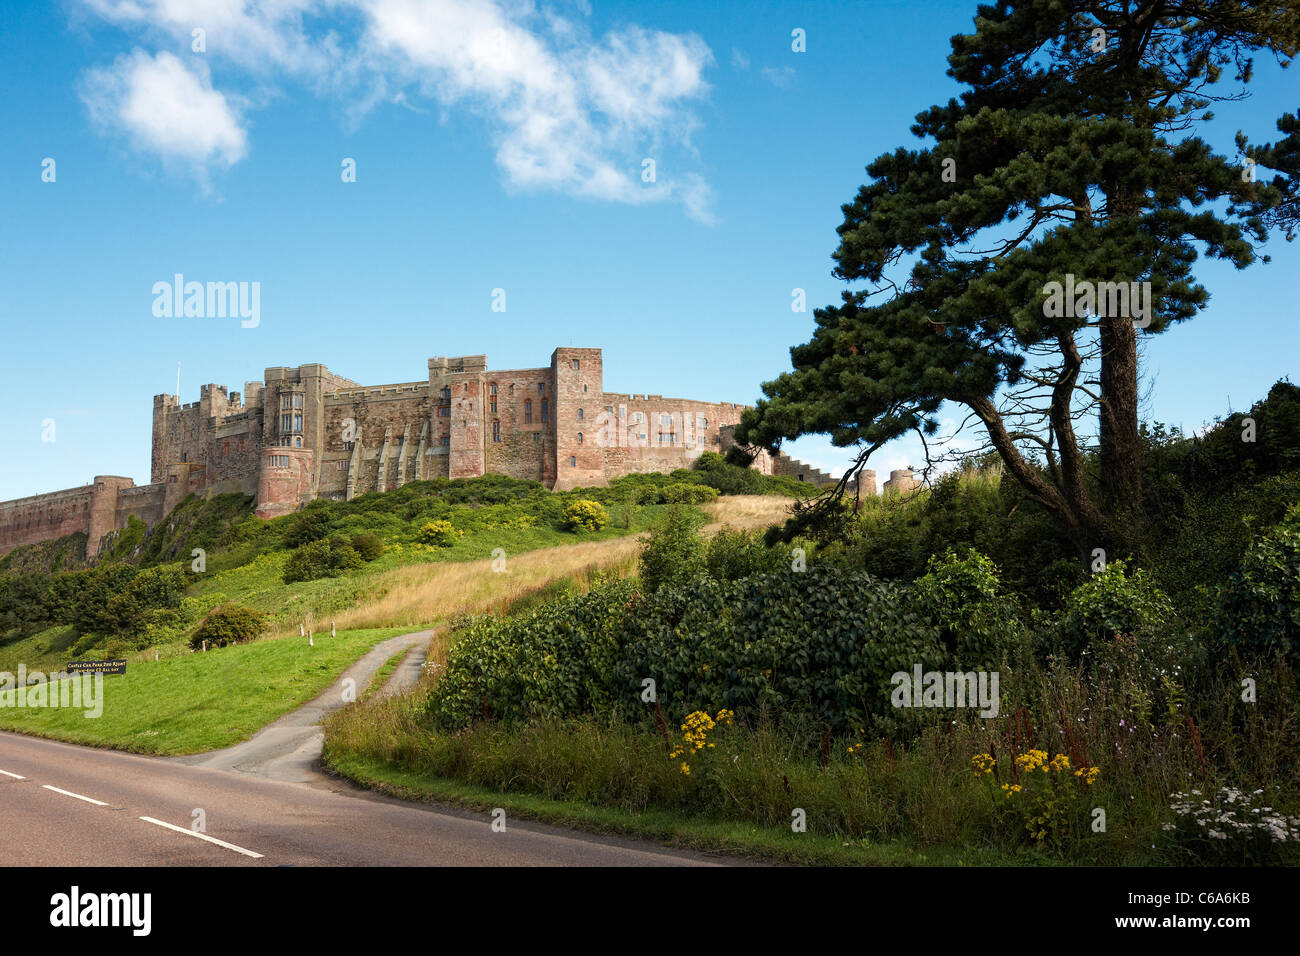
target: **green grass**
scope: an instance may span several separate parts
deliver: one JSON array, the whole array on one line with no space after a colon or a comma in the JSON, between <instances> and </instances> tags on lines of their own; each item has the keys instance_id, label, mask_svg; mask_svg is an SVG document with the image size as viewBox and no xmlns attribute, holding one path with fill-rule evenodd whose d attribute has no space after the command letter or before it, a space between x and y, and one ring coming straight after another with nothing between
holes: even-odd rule
<instances>
[{"instance_id":1,"label":"green grass","mask_svg":"<svg viewBox=\"0 0 1300 956\"><path fill-rule=\"evenodd\" d=\"M400 664L408 655L414 652L414 648L404 648L393 655L377 670L368 683L361 698L363 702L382 689Z\"/></svg>"},{"instance_id":2,"label":"green grass","mask_svg":"<svg viewBox=\"0 0 1300 956\"><path fill-rule=\"evenodd\" d=\"M997 866L1062 865L1063 861L1032 852L1010 853L983 847L937 846L920 847L904 842L847 841L838 837L745 823L701 819L681 812L652 808L634 813L622 809L590 805L579 801L550 799L531 794L499 791L408 769L378 758L333 754L328 762L329 770L370 789L408 800L445 804L486 812L500 806L511 816L603 834L614 834L651 840L669 847L734 855L774 863L815 865L872 866Z\"/></svg>"},{"instance_id":3,"label":"green grass","mask_svg":"<svg viewBox=\"0 0 1300 956\"><path fill-rule=\"evenodd\" d=\"M223 748L245 740L266 724L310 701L375 644L406 629L374 629L315 635L315 647L296 637L268 640L154 661L131 661L126 674L105 676L103 714L97 719L86 718L82 709L32 709L0 708L0 728L77 743L154 754L188 754Z\"/></svg>"}]
</instances>

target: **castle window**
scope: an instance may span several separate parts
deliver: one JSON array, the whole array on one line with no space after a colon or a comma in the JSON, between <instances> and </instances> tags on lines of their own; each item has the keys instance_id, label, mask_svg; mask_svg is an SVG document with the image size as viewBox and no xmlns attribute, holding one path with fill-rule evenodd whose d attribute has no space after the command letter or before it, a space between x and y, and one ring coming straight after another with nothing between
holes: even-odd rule
<instances>
[{"instance_id":1,"label":"castle window","mask_svg":"<svg viewBox=\"0 0 1300 956\"><path fill-rule=\"evenodd\" d=\"M349 465L349 461L345 459L340 459L336 461L336 469L341 472L346 471Z\"/></svg>"},{"instance_id":2,"label":"castle window","mask_svg":"<svg viewBox=\"0 0 1300 956\"><path fill-rule=\"evenodd\" d=\"M584 384L583 387L583 392L586 393L587 391L587 385Z\"/></svg>"},{"instance_id":3,"label":"castle window","mask_svg":"<svg viewBox=\"0 0 1300 956\"><path fill-rule=\"evenodd\" d=\"M349 442L344 442L344 450L350 451L354 449L355 442L347 441Z\"/></svg>"},{"instance_id":4,"label":"castle window","mask_svg":"<svg viewBox=\"0 0 1300 956\"><path fill-rule=\"evenodd\" d=\"M302 446L302 438L298 436L295 440L295 446L301 448Z\"/></svg>"},{"instance_id":5,"label":"castle window","mask_svg":"<svg viewBox=\"0 0 1300 956\"><path fill-rule=\"evenodd\" d=\"M548 420L548 400L543 399L541 403L541 421L545 424Z\"/></svg>"},{"instance_id":6,"label":"castle window","mask_svg":"<svg viewBox=\"0 0 1300 956\"><path fill-rule=\"evenodd\" d=\"M440 391L440 398L445 401L450 401L450 387L445 385Z\"/></svg>"},{"instance_id":7,"label":"castle window","mask_svg":"<svg viewBox=\"0 0 1300 956\"><path fill-rule=\"evenodd\" d=\"M581 407L577 411L577 416L578 420L584 420L584 411Z\"/></svg>"},{"instance_id":8,"label":"castle window","mask_svg":"<svg viewBox=\"0 0 1300 956\"><path fill-rule=\"evenodd\" d=\"M496 383L490 383L490 394L494 396L498 393L498 387Z\"/></svg>"},{"instance_id":9,"label":"castle window","mask_svg":"<svg viewBox=\"0 0 1300 956\"><path fill-rule=\"evenodd\" d=\"M439 417L450 417L450 406L440 406L438 410Z\"/></svg>"},{"instance_id":10,"label":"castle window","mask_svg":"<svg viewBox=\"0 0 1300 956\"><path fill-rule=\"evenodd\" d=\"M500 441L500 421L495 419L492 421L492 433L493 441L499 443Z\"/></svg>"},{"instance_id":11,"label":"castle window","mask_svg":"<svg viewBox=\"0 0 1300 956\"><path fill-rule=\"evenodd\" d=\"M443 436L440 440L440 445L444 447L448 447L450 443L449 436Z\"/></svg>"},{"instance_id":12,"label":"castle window","mask_svg":"<svg viewBox=\"0 0 1300 956\"><path fill-rule=\"evenodd\" d=\"M538 390L539 394L544 393L545 385L544 383L538 383Z\"/></svg>"},{"instance_id":13,"label":"castle window","mask_svg":"<svg viewBox=\"0 0 1300 956\"><path fill-rule=\"evenodd\" d=\"M497 404L497 400L495 394L491 397L490 404L490 414L497 414L498 410Z\"/></svg>"},{"instance_id":14,"label":"castle window","mask_svg":"<svg viewBox=\"0 0 1300 956\"><path fill-rule=\"evenodd\" d=\"M515 386L512 382L508 387L508 391L510 395L513 395Z\"/></svg>"},{"instance_id":15,"label":"castle window","mask_svg":"<svg viewBox=\"0 0 1300 956\"><path fill-rule=\"evenodd\" d=\"M282 411L286 411L303 408L303 395L300 393L287 393L280 396L280 406Z\"/></svg>"},{"instance_id":16,"label":"castle window","mask_svg":"<svg viewBox=\"0 0 1300 956\"><path fill-rule=\"evenodd\" d=\"M273 455L271 458L271 466L278 468L289 468L289 456L277 455Z\"/></svg>"},{"instance_id":17,"label":"castle window","mask_svg":"<svg viewBox=\"0 0 1300 956\"><path fill-rule=\"evenodd\" d=\"M580 369L580 363L579 359L575 358L572 361L572 369Z\"/></svg>"},{"instance_id":18,"label":"castle window","mask_svg":"<svg viewBox=\"0 0 1300 956\"><path fill-rule=\"evenodd\" d=\"M584 441L584 436L580 431L577 435L577 442L581 445Z\"/></svg>"},{"instance_id":19,"label":"castle window","mask_svg":"<svg viewBox=\"0 0 1300 956\"><path fill-rule=\"evenodd\" d=\"M576 467L576 457L571 455L570 460L570 467Z\"/></svg>"},{"instance_id":20,"label":"castle window","mask_svg":"<svg viewBox=\"0 0 1300 956\"><path fill-rule=\"evenodd\" d=\"M524 420L525 424L532 424L532 399L526 399L524 405Z\"/></svg>"},{"instance_id":21,"label":"castle window","mask_svg":"<svg viewBox=\"0 0 1300 956\"><path fill-rule=\"evenodd\" d=\"M534 443L539 443L541 439L541 432L532 432L532 438Z\"/></svg>"}]
</instances>

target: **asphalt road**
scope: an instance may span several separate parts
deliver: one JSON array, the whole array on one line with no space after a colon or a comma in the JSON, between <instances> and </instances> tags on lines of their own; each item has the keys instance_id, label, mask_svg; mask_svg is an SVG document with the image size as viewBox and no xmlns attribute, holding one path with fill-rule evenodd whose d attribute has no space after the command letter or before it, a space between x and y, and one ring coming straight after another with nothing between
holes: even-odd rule
<instances>
[{"instance_id":1,"label":"asphalt road","mask_svg":"<svg viewBox=\"0 0 1300 956\"><path fill-rule=\"evenodd\" d=\"M595 836L505 817L505 831L493 830L491 815L405 802L361 790L319 771L320 731L314 722L341 702L341 682L350 676L358 685L405 643L414 650L394 676L398 686L417 677L427 632L392 639L373 650L312 703L270 725L247 742L224 751L184 758L146 757L0 732L0 814L5 838L0 863L10 866L645 866L716 865L741 861L665 849L646 842ZM196 833L193 825L201 818L204 831Z\"/></svg>"}]
</instances>

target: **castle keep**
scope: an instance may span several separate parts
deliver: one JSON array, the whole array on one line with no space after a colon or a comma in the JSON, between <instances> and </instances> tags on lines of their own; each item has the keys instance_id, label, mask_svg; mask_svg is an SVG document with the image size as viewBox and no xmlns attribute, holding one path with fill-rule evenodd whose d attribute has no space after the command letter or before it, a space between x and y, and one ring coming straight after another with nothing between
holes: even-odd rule
<instances>
[{"instance_id":1,"label":"castle keep","mask_svg":"<svg viewBox=\"0 0 1300 956\"><path fill-rule=\"evenodd\" d=\"M500 474L537 481L554 490L597 485L624 474L685 468L705 450L724 452L745 406L604 391L601 349L556 348L547 367L489 371L486 355L430 358L425 380L365 387L317 364L266 368L263 381L245 383L242 394L214 384L202 385L199 402L181 405L176 395L154 396L150 484L137 487L129 477L99 476L88 486L0 503L0 555L20 545L78 532L88 533L87 557L97 556L102 535L124 526L132 514L152 526L189 494L243 493L255 497L257 515L267 518L289 513L315 498L343 499L397 488L409 481ZM831 477L785 456L760 453L753 466L766 474L786 474L821 486ZM874 492L874 473L865 473L864 486Z\"/></svg>"}]
</instances>

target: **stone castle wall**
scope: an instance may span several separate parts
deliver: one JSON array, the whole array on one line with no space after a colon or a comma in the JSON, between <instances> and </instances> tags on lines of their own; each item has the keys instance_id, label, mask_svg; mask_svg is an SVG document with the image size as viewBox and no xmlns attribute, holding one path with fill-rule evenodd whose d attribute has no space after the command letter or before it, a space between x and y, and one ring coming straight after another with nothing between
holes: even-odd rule
<instances>
[{"instance_id":1,"label":"stone castle wall","mask_svg":"<svg viewBox=\"0 0 1300 956\"><path fill-rule=\"evenodd\" d=\"M315 498L350 499L362 493L390 491L414 480L475 477L490 473L537 481L557 490L602 484L620 475L687 468L705 450L724 452L746 406L603 390L603 352L597 348L556 348L547 367L491 371L485 355L429 358L424 381L365 387L318 364L266 368L262 382L245 382L242 394L213 383L202 385L198 402L181 405L177 395L154 396L150 485L136 487L130 478L100 476L89 486L0 503L0 555L21 545L82 531L88 533L87 558L96 557L102 536L125 525L132 515L154 525L190 494L240 493L256 497L258 515L267 518L292 512ZM831 476L784 456L759 454L753 466L766 474L789 474L822 486Z\"/></svg>"}]
</instances>

